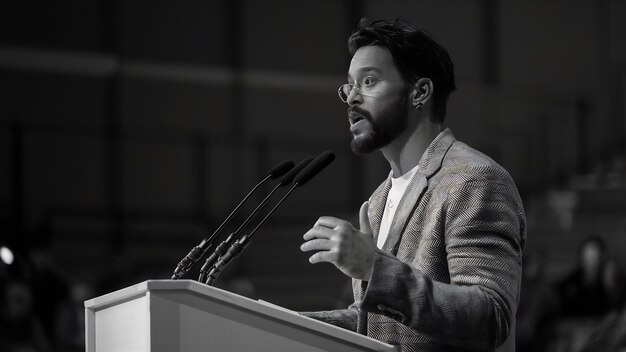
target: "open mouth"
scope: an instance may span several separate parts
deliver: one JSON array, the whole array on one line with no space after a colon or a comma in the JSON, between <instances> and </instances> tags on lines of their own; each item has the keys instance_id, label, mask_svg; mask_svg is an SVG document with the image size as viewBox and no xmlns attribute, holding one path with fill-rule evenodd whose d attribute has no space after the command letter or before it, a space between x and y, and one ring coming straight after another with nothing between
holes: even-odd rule
<instances>
[{"instance_id":1,"label":"open mouth","mask_svg":"<svg viewBox=\"0 0 626 352\"><path fill-rule=\"evenodd\" d=\"M349 116L349 120L351 125L353 125L364 119L365 118L361 115L356 113L350 113Z\"/></svg>"}]
</instances>

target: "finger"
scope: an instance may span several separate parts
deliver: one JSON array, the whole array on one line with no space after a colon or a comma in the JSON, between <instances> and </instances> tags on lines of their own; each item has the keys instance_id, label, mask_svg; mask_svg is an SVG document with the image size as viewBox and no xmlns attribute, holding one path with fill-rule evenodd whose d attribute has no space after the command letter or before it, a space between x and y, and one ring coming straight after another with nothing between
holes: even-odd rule
<instances>
[{"instance_id":1,"label":"finger","mask_svg":"<svg viewBox=\"0 0 626 352\"><path fill-rule=\"evenodd\" d=\"M316 226L319 226L333 229L341 225L346 223L346 221L344 220L333 217L327 216L322 216L324 217L320 217L316 223Z\"/></svg>"},{"instance_id":2,"label":"finger","mask_svg":"<svg viewBox=\"0 0 626 352\"><path fill-rule=\"evenodd\" d=\"M328 251L321 251L314 254L309 258L309 262L313 264L324 262L334 263L335 259L336 259L336 255L334 252Z\"/></svg>"},{"instance_id":3,"label":"finger","mask_svg":"<svg viewBox=\"0 0 626 352\"><path fill-rule=\"evenodd\" d=\"M371 227L370 225L368 213L369 205L368 201L365 201L362 205L359 212L359 216L360 232L365 233L363 234L371 235L372 233Z\"/></svg>"},{"instance_id":4,"label":"finger","mask_svg":"<svg viewBox=\"0 0 626 352\"><path fill-rule=\"evenodd\" d=\"M332 247L332 242L327 239L314 239L303 243L300 247L301 251L305 252L315 250L330 250Z\"/></svg>"},{"instance_id":5,"label":"finger","mask_svg":"<svg viewBox=\"0 0 626 352\"><path fill-rule=\"evenodd\" d=\"M330 238L333 234L333 230L325 227L315 226L314 227L310 229L303 235L303 239L308 241L317 238L321 238L326 239Z\"/></svg>"}]
</instances>

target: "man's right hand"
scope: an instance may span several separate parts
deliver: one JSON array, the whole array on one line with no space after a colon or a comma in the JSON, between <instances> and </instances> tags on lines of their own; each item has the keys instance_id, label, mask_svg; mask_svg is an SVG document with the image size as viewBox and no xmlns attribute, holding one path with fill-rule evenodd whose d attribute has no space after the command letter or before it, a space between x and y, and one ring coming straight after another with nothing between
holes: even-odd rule
<instances>
[{"instance_id":1,"label":"man's right hand","mask_svg":"<svg viewBox=\"0 0 626 352\"><path fill-rule=\"evenodd\" d=\"M368 281L371 275L375 253L377 248L371 230L367 213L368 209L368 202L364 202L359 213L360 229L356 229L352 224L344 220L328 216L320 217L315 224L303 237L306 242L301 247L302 252L313 251L318 251L309 258L309 262L313 264L323 262L328 262L333 264L346 275L352 278Z\"/></svg>"}]
</instances>

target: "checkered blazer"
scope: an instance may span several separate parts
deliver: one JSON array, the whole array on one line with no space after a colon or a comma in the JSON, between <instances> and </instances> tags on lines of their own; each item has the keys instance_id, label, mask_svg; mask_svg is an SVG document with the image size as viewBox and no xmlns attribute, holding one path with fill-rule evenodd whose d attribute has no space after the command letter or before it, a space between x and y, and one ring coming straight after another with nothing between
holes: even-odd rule
<instances>
[{"instance_id":1,"label":"checkered blazer","mask_svg":"<svg viewBox=\"0 0 626 352\"><path fill-rule=\"evenodd\" d=\"M383 249L376 252L372 274L369 281L353 280L354 303L347 309L331 311L305 313L305 315L359 332L397 346L403 351L441 352L446 351L514 351L515 314L519 297L523 250L526 238L525 216L521 200L512 178L503 168L486 156L454 138L450 130L446 129L437 136L422 156L419 169L411 181L399 204ZM388 177L370 197L369 217L373 235L377 238L391 181Z\"/></svg>"}]
</instances>

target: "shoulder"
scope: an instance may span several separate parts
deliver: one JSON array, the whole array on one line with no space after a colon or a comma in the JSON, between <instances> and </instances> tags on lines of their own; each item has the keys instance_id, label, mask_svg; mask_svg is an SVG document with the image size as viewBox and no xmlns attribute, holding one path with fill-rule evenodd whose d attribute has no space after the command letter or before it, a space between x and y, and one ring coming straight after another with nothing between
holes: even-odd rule
<instances>
[{"instance_id":1,"label":"shoulder","mask_svg":"<svg viewBox=\"0 0 626 352\"><path fill-rule=\"evenodd\" d=\"M442 161L441 168L437 174L439 178L442 178L454 183L464 183L470 181L486 181L501 182L514 184L511 176L506 169L488 156L481 152L460 141L455 141L446 154Z\"/></svg>"},{"instance_id":2,"label":"shoulder","mask_svg":"<svg viewBox=\"0 0 626 352\"><path fill-rule=\"evenodd\" d=\"M459 141L455 141L442 160L441 167L429 181L429 187L437 199L452 201L463 200L481 200L501 198L506 199L506 203L517 208L519 213L523 213L522 201L515 182L507 170L485 154Z\"/></svg>"}]
</instances>

